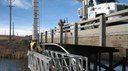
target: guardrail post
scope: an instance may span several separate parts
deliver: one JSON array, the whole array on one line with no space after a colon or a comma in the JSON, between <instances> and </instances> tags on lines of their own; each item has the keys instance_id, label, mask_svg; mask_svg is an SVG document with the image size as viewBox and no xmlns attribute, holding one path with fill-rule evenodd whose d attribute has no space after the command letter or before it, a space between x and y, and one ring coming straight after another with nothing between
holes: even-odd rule
<instances>
[{"instance_id":1,"label":"guardrail post","mask_svg":"<svg viewBox=\"0 0 128 71\"><path fill-rule=\"evenodd\" d=\"M78 57L75 58L76 62L76 71L79 71L79 62L78 64L79 60L78 62Z\"/></svg>"},{"instance_id":2,"label":"guardrail post","mask_svg":"<svg viewBox=\"0 0 128 71\"><path fill-rule=\"evenodd\" d=\"M60 27L60 44L63 44L63 27L64 23L61 18L58 24Z\"/></svg>"},{"instance_id":3,"label":"guardrail post","mask_svg":"<svg viewBox=\"0 0 128 71\"><path fill-rule=\"evenodd\" d=\"M74 25L74 44L76 44L77 46L78 42L78 24L76 22Z\"/></svg>"},{"instance_id":4,"label":"guardrail post","mask_svg":"<svg viewBox=\"0 0 128 71\"><path fill-rule=\"evenodd\" d=\"M51 43L53 43L54 39L54 30L52 28L51 33Z\"/></svg>"},{"instance_id":5,"label":"guardrail post","mask_svg":"<svg viewBox=\"0 0 128 71\"><path fill-rule=\"evenodd\" d=\"M100 33L99 42L99 46L106 46L106 24L105 20L106 22L105 15L101 15L100 18L100 27L99 25Z\"/></svg>"},{"instance_id":6,"label":"guardrail post","mask_svg":"<svg viewBox=\"0 0 128 71\"><path fill-rule=\"evenodd\" d=\"M47 31L45 31L45 43L47 43Z\"/></svg>"}]
</instances>

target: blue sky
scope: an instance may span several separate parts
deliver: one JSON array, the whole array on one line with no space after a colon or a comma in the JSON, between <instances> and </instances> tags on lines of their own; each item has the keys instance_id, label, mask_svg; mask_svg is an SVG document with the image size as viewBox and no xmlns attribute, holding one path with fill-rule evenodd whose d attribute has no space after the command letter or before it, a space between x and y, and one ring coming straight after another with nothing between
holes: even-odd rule
<instances>
[{"instance_id":1,"label":"blue sky","mask_svg":"<svg viewBox=\"0 0 128 71\"><path fill-rule=\"evenodd\" d=\"M77 15L77 9L79 8L80 4L80 3L75 0L38 0L39 2L39 9L40 9L39 11L40 17L39 21L41 29L42 30L49 30L55 27L56 25L57 27L57 23L59 20L60 19L68 18L68 22L73 22L79 20L78 16ZM32 32L33 15L32 8L32 0L15 0L13 3L14 6L12 16L13 14L12 18L13 17L12 21L14 22L15 26L15 34L24 35L33 33ZM8 0L0 0L0 28L3 28L1 29L0 30L0 35L2 31L2 34L9 34L9 8L7 7L8 3L6 1ZM128 0L119 0L119 2L126 3L128 4Z\"/></svg>"}]
</instances>

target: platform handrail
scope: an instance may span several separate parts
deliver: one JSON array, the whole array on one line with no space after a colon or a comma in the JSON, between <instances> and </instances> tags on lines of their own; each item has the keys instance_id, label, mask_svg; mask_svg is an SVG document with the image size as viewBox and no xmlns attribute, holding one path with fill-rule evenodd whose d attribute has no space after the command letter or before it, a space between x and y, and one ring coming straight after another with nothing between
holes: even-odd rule
<instances>
[{"instance_id":1,"label":"platform handrail","mask_svg":"<svg viewBox=\"0 0 128 71\"><path fill-rule=\"evenodd\" d=\"M44 44L40 44L45 47L47 45L53 45L57 46L63 50L66 54L70 54L66 49L58 44L54 43L42 43Z\"/></svg>"},{"instance_id":2,"label":"platform handrail","mask_svg":"<svg viewBox=\"0 0 128 71\"><path fill-rule=\"evenodd\" d=\"M54 43L42 43L44 44L40 44L42 45L44 50L43 53L39 53L34 51L28 51L28 67L29 67L31 71L49 71L53 70L58 71L66 71L64 70L69 71L88 71L88 64L87 66L88 62L88 58L86 57L85 57L78 55L71 54L62 46L58 44ZM53 49L55 45L56 47L61 48L61 50L65 51L64 52L60 52L46 49L45 47L50 47L46 45L50 45L51 47L51 44Z\"/></svg>"},{"instance_id":3,"label":"platform handrail","mask_svg":"<svg viewBox=\"0 0 128 71\"><path fill-rule=\"evenodd\" d=\"M49 69L50 65L51 58L46 56L33 51L28 51L28 68L32 71L49 71L50 67Z\"/></svg>"},{"instance_id":4,"label":"platform handrail","mask_svg":"<svg viewBox=\"0 0 128 71\"><path fill-rule=\"evenodd\" d=\"M88 61L87 57L85 57L77 55L69 54L61 52L53 51L49 50L45 50L42 54L32 51L28 51L28 66L31 71L88 71Z\"/></svg>"},{"instance_id":5,"label":"platform handrail","mask_svg":"<svg viewBox=\"0 0 128 71\"><path fill-rule=\"evenodd\" d=\"M61 52L54 51L48 50L45 51L46 56L48 56L52 58L52 63L55 67L57 71L60 70L58 71L63 71L63 68L67 70L68 71L72 71L71 69L73 69L73 71L83 71L88 71L88 67L87 62L88 64L88 59L89 58L78 55L69 54ZM85 67L84 69L83 63L84 61ZM63 67L61 69L58 67ZM69 61L65 61L68 59ZM57 61L58 64L56 64ZM69 64L67 63L69 62Z\"/></svg>"}]
</instances>

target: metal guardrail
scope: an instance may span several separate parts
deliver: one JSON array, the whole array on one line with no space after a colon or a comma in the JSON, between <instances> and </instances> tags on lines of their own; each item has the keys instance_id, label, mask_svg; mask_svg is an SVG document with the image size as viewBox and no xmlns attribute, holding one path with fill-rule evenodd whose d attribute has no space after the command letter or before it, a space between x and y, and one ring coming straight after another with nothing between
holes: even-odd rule
<instances>
[{"instance_id":1,"label":"metal guardrail","mask_svg":"<svg viewBox=\"0 0 128 71\"><path fill-rule=\"evenodd\" d=\"M88 61L87 57L85 57L77 55L70 54L64 53L53 51L45 50L43 54L40 54L36 52L30 51L28 51L28 67L29 67L31 71L88 71Z\"/></svg>"},{"instance_id":2,"label":"metal guardrail","mask_svg":"<svg viewBox=\"0 0 128 71\"><path fill-rule=\"evenodd\" d=\"M87 57L85 57L77 55L62 53L63 52L52 51L46 50L46 56L47 56L52 58L51 64L53 65L55 71L88 71L88 61Z\"/></svg>"},{"instance_id":3,"label":"metal guardrail","mask_svg":"<svg viewBox=\"0 0 128 71\"><path fill-rule=\"evenodd\" d=\"M31 71L88 71L88 67L87 63L88 63L87 57L85 57L77 55L70 54L66 49L59 45L54 43L45 43L41 45L44 47L44 50L42 54L40 54L36 52L32 51L28 51L28 67L29 67ZM52 47L55 46L59 48L64 51L63 53L61 52L53 51L49 50L45 50L45 46L49 47L46 45L50 45L51 46L52 44Z\"/></svg>"},{"instance_id":4,"label":"metal guardrail","mask_svg":"<svg viewBox=\"0 0 128 71\"><path fill-rule=\"evenodd\" d=\"M28 51L28 68L32 71L49 71L50 67L49 69L50 65L50 62L51 58L46 56L33 51Z\"/></svg>"}]
</instances>

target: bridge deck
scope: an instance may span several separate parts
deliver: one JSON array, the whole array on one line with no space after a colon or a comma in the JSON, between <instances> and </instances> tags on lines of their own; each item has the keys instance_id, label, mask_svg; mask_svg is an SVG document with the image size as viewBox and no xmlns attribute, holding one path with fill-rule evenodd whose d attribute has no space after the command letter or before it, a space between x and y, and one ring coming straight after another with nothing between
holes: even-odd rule
<instances>
[{"instance_id":1,"label":"bridge deck","mask_svg":"<svg viewBox=\"0 0 128 71\"><path fill-rule=\"evenodd\" d=\"M59 44L62 46L68 51L69 51L69 53L81 55L86 54L93 54L98 53L101 52L99 53L113 52L119 52L119 50L113 47L106 47L96 46L82 45L66 44ZM61 49L56 46L52 45L46 45L46 49L55 50L55 51L59 51L63 52Z\"/></svg>"}]
</instances>

